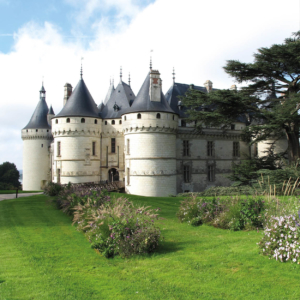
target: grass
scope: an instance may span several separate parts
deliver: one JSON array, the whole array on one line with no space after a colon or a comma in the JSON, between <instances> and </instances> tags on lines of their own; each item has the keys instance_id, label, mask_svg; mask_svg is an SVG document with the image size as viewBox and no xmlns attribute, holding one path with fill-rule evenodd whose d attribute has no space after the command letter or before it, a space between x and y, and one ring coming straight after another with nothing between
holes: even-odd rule
<instances>
[{"instance_id":1,"label":"grass","mask_svg":"<svg viewBox=\"0 0 300 300\"><path fill-rule=\"evenodd\" d=\"M283 264L259 255L256 243L260 240L262 233L254 231L248 232L232 232L207 226L195 227L178 223L176 215L181 198L152 198L127 195L133 202L162 208L161 215L164 219L159 225L165 238L158 252L150 256L134 257L125 260L120 258L106 259L90 248L90 245L83 235L72 226L70 218L49 204L49 197L40 195L30 197L0 201L0 299L81 299L255 299L300 299L299 283L300 277L299 266L288 263Z\"/></svg>"},{"instance_id":2,"label":"grass","mask_svg":"<svg viewBox=\"0 0 300 300\"><path fill-rule=\"evenodd\" d=\"M0 194L15 194L16 192L16 190L0 190ZM41 191L26 191L18 190L18 194L27 193L32 193L43 192Z\"/></svg>"}]
</instances>

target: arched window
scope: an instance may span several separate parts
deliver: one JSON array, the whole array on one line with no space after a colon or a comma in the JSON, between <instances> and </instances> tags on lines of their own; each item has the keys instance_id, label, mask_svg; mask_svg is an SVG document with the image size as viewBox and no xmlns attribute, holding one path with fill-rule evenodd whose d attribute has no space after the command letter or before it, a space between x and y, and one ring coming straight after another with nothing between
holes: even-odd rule
<instances>
[{"instance_id":1,"label":"arched window","mask_svg":"<svg viewBox=\"0 0 300 300\"><path fill-rule=\"evenodd\" d=\"M105 125L107 125L107 121L105 121Z\"/></svg>"},{"instance_id":2,"label":"arched window","mask_svg":"<svg viewBox=\"0 0 300 300\"><path fill-rule=\"evenodd\" d=\"M66 122L69 123L70 123L70 118L67 118Z\"/></svg>"},{"instance_id":3,"label":"arched window","mask_svg":"<svg viewBox=\"0 0 300 300\"><path fill-rule=\"evenodd\" d=\"M124 120L126 121L127 120L125 115Z\"/></svg>"},{"instance_id":4,"label":"arched window","mask_svg":"<svg viewBox=\"0 0 300 300\"><path fill-rule=\"evenodd\" d=\"M85 118L81 118L81 123L85 123Z\"/></svg>"},{"instance_id":5,"label":"arched window","mask_svg":"<svg viewBox=\"0 0 300 300\"><path fill-rule=\"evenodd\" d=\"M119 120L119 124L122 124L122 120Z\"/></svg>"},{"instance_id":6,"label":"arched window","mask_svg":"<svg viewBox=\"0 0 300 300\"><path fill-rule=\"evenodd\" d=\"M55 123L58 124L58 119L56 119Z\"/></svg>"},{"instance_id":7,"label":"arched window","mask_svg":"<svg viewBox=\"0 0 300 300\"><path fill-rule=\"evenodd\" d=\"M141 119L141 115L140 112L137 116L137 119Z\"/></svg>"},{"instance_id":8,"label":"arched window","mask_svg":"<svg viewBox=\"0 0 300 300\"><path fill-rule=\"evenodd\" d=\"M111 124L114 125L115 125L115 120L112 120Z\"/></svg>"},{"instance_id":9,"label":"arched window","mask_svg":"<svg viewBox=\"0 0 300 300\"><path fill-rule=\"evenodd\" d=\"M160 113L157 113L156 118L158 119L162 118L161 117Z\"/></svg>"},{"instance_id":10,"label":"arched window","mask_svg":"<svg viewBox=\"0 0 300 300\"><path fill-rule=\"evenodd\" d=\"M97 124L97 119L95 119L94 122L94 124Z\"/></svg>"}]
</instances>

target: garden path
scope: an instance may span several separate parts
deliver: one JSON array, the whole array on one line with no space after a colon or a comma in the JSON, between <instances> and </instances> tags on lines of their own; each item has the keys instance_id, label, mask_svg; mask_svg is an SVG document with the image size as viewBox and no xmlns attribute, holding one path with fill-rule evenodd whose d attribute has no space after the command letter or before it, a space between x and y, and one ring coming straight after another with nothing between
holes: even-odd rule
<instances>
[{"instance_id":1,"label":"garden path","mask_svg":"<svg viewBox=\"0 0 300 300\"><path fill-rule=\"evenodd\" d=\"M16 197L16 195L14 194L0 194L0 201L10 199L15 199ZM28 193L18 194L18 198L22 197L26 197L40 194L43 194L43 192L38 192L36 193Z\"/></svg>"}]
</instances>

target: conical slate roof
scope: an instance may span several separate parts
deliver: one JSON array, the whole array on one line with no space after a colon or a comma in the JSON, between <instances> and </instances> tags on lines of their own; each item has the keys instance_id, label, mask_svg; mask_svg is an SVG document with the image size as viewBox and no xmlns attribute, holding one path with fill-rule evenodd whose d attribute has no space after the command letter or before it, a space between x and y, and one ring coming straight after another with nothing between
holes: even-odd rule
<instances>
[{"instance_id":1,"label":"conical slate roof","mask_svg":"<svg viewBox=\"0 0 300 300\"><path fill-rule=\"evenodd\" d=\"M152 101L150 101L150 74L149 72L139 92L130 108L126 111L126 113L139 112L154 111L152 112L167 112L174 113L174 112L167 101L166 100L162 92L161 93L161 97L160 102Z\"/></svg>"},{"instance_id":2,"label":"conical slate roof","mask_svg":"<svg viewBox=\"0 0 300 300\"><path fill-rule=\"evenodd\" d=\"M98 113L98 109L88 89L85 84L84 80L81 78L62 110L56 117L78 116L87 117L94 117L98 118L99 117Z\"/></svg>"},{"instance_id":3,"label":"conical slate roof","mask_svg":"<svg viewBox=\"0 0 300 300\"><path fill-rule=\"evenodd\" d=\"M55 115L54 111L52 107L52 106L51 104L48 112L48 114Z\"/></svg>"},{"instance_id":4,"label":"conical slate roof","mask_svg":"<svg viewBox=\"0 0 300 300\"><path fill-rule=\"evenodd\" d=\"M101 117L104 119L121 118L121 116L126 110L130 108L130 103L135 100L135 95L132 90L131 87L122 81L120 81L120 82L116 88L112 93L106 104L102 109L101 113Z\"/></svg>"},{"instance_id":5,"label":"conical slate roof","mask_svg":"<svg viewBox=\"0 0 300 300\"><path fill-rule=\"evenodd\" d=\"M115 89L114 86L113 82L111 82L110 85L109 89L105 98L103 102L103 103L105 106L108 102L111 96Z\"/></svg>"},{"instance_id":6,"label":"conical slate roof","mask_svg":"<svg viewBox=\"0 0 300 300\"><path fill-rule=\"evenodd\" d=\"M23 129L48 129L52 127L48 124L47 116L48 112L48 106L44 97L40 97L40 99L34 112L29 122Z\"/></svg>"}]
</instances>

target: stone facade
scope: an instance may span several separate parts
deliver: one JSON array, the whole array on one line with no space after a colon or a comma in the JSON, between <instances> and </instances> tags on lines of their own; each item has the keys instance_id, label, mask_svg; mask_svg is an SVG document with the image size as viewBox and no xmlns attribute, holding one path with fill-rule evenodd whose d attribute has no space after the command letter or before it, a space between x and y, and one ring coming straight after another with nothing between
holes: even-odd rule
<instances>
[{"instance_id":1,"label":"stone facade","mask_svg":"<svg viewBox=\"0 0 300 300\"><path fill-rule=\"evenodd\" d=\"M104 104L98 105L99 113L95 114L93 101L82 80L73 93L71 85L65 84L64 107L61 113L55 116L51 107L51 115L48 114L49 129L39 128L40 124L30 123L22 131L22 138L24 142L23 159L23 190L40 190L45 183L51 181L65 184L69 182L75 183L109 181L124 181L126 193L148 196L166 196L188 191L194 192L201 191L213 186L227 186L231 184L227 176L231 173L232 163L236 163L247 156L260 155L266 150L268 143L261 143L250 147L240 139L241 130L246 126L245 122L238 120L227 130L216 128L206 127L200 132L196 132L194 124L186 124L180 111L172 108L170 94L174 91L169 90L169 105L164 98L161 92L161 79L158 71L151 71L135 100L130 99L134 95L130 87L121 81L117 89L110 87L109 94ZM79 107L85 101L90 101L90 110L86 115L74 111L72 107L72 100ZM287 149L286 140L277 141L276 151ZM108 118L100 114L104 106L111 106ZM208 92L212 91L212 81L206 81L203 91ZM127 105L130 109L122 111L122 101L128 101ZM141 102L146 100L150 103L144 111ZM114 103L110 104L109 99L113 99ZM43 88L44 98L40 101L45 100L45 92ZM122 99L120 98L124 87Z\"/></svg>"}]
</instances>

